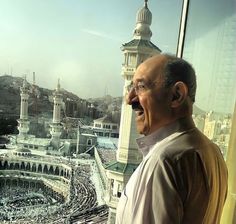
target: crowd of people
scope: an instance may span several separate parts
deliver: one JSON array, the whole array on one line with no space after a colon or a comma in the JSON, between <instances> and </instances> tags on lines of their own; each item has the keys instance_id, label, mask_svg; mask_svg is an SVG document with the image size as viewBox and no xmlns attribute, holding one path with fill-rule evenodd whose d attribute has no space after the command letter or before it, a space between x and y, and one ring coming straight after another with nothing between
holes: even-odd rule
<instances>
[{"instance_id":1,"label":"crowd of people","mask_svg":"<svg viewBox=\"0 0 236 224\"><path fill-rule=\"evenodd\" d=\"M29 185L28 188L11 186L5 186L0 192L1 197L0 204L0 219L6 223L23 223L25 224L34 222L32 223L74 223L69 220L84 220L86 216L89 219L98 219L99 217L104 220L107 219L107 208L100 209L96 209L98 204L94 185L90 179L91 173L90 165L72 165L73 172L70 185L70 192L68 197L63 204L54 198L52 198L53 195L43 189L31 189ZM87 215L81 217L81 212L87 214Z\"/></svg>"},{"instance_id":2,"label":"crowd of people","mask_svg":"<svg viewBox=\"0 0 236 224\"><path fill-rule=\"evenodd\" d=\"M8 220L12 221L19 218L20 219L26 217L33 217L37 214L38 214L44 210L50 205L52 205L54 200L53 199L50 195L45 194L45 192L40 189L36 190L37 189L27 189L19 187L11 187L0 188L0 192L1 197L0 202L0 221Z\"/></svg>"}]
</instances>

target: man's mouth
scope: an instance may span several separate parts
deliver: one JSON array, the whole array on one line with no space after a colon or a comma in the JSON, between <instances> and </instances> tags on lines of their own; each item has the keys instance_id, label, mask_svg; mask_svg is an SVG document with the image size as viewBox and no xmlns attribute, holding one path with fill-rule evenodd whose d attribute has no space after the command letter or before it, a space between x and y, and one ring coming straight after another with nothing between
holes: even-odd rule
<instances>
[{"instance_id":1,"label":"man's mouth","mask_svg":"<svg viewBox=\"0 0 236 224\"><path fill-rule=\"evenodd\" d=\"M135 112L136 116L142 116L144 113L144 111L142 107L139 102L133 102L132 104L132 108Z\"/></svg>"}]
</instances>

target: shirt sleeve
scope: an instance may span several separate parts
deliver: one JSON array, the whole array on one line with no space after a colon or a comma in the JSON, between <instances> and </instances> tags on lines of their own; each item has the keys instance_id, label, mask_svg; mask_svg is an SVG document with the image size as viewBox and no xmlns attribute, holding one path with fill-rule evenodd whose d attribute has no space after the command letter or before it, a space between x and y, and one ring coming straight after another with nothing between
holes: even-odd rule
<instances>
[{"instance_id":1,"label":"shirt sleeve","mask_svg":"<svg viewBox=\"0 0 236 224\"><path fill-rule=\"evenodd\" d=\"M160 160L155 169L153 174L153 178L151 178L152 191L152 195L151 199L152 203L150 203L151 208L149 208L152 219L151 223L166 224L164 223L173 224L180 224L184 223L185 215L185 204L189 196L193 190L197 192L200 186L200 190L206 192L207 190L205 186L208 184L203 183L205 179L202 170L201 161L199 157L196 152L190 152L192 153L187 153L181 156L177 159L173 159L165 158Z\"/></svg>"},{"instance_id":2,"label":"shirt sleeve","mask_svg":"<svg viewBox=\"0 0 236 224\"><path fill-rule=\"evenodd\" d=\"M150 203L151 208L149 208L149 212L152 214L152 223L165 224L163 223L174 224L181 223L183 215L183 206L180 195L177 190L176 183L176 176L173 167L173 165L170 160L165 159L165 160L159 162L153 174L153 179L152 177L150 181L153 183L148 183L153 186L151 187L152 195L151 199L152 203Z\"/></svg>"}]
</instances>

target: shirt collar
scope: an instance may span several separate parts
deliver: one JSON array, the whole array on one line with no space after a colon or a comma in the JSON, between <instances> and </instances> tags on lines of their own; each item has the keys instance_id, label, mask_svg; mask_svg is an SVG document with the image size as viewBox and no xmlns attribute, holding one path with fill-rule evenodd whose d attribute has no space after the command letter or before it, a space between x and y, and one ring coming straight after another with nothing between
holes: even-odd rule
<instances>
[{"instance_id":1,"label":"shirt collar","mask_svg":"<svg viewBox=\"0 0 236 224\"><path fill-rule=\"evenodd\" d=\"M139 150L141 151L144 157L145 157L153 146L157 143L161 141L172 134L177 132L181 132L189 129L191 129L184 125L184 124L186 121L185 117L175 121L174 122L163 127L162 127L156 131L149 135L141 137L137 139L136 140Z\"/></svg>"}]
</instances>

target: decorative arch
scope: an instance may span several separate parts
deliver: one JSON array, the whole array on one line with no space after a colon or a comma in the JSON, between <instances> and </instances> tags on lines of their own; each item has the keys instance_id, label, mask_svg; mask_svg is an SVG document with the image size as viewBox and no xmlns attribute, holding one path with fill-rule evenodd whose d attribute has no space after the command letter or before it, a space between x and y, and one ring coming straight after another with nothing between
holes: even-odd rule
<instances>
[{"instance_id":1,"label":"decorative arch","mask_svg":"<svg viewBox=\"0 0 236 224\"><path fill-rule=\"evenodd\" d=\"M7 160L5 161L4 162L3 167L4 169L8 169L9 165Z\"/></svg>"},{"instance_id":2,"label":"decorative arch","mask_svg":"<svg viewBox=\"0 0 236 224\"><path fill-rule=\"evenodd\" d=\"M56 166L55 171L55 175L59 175L59 168L60 167Z\"/></svg>"},{"instance_id":3,"label":"decorative arch","mask_svg":"<svg viewBox=\"0 0 236 224\"><path fill-rule=\"evenodd\" d=\"M29 162L27 162L26 168L27 172L28 170L29 172L31 167Z\"/></svg>"},{"instance_id":4,"label":"decorative arch","mask_svg":"<svg viewBox=\"0 0 236 224\"><path fill-rule=\"evenodd\" d=\"M48 174L48 169L47 165L44 165L43 172L44 173Z\"/></svg>"},{"instance_id":5,"label":"decorative arch","mask_svg":"<svg viewBox=\"0 0 236 224\"><path fill-rule=\"evenodd\" d=\"M21 170L25 170L26 168L25 163L26 162L22 161L20 167Z\"/></svg>"},{"instance_id":6,"label":"decorative arch","mask_svg":"<svg viewBox=\"0 0 236 224\"><path fill-rule=\"evenodd\" d=\"M33 163L32 166L32 172L36 172L36 163Z\"/></svg>"},{"instance_id":7,"label":"decorative arch","mask_svg":"<svg viewBox=\"0 0 236 224\"><path fill-rule=\"evenodd\" d=\"M49 172L49 174L54 174L54 170L52 165L50 165Z\"/></svg>"},{"instance_id":8,"label":"decorative arch","mask_svg":"<svg viewBox=\"0 0 236 224\"><path fill-rule=\"evenodd\" d=\"M9 169L14 169L14 163L12 161L9 166Z\"/></svg>"},{"instance_id":9,"label":"decorative arch","mask_svg":"<svg viewBox=\"0 0 236 224\"><path fill-rule=\"evenodd\" d=\"M19 163L15 163L14 168L15 170L19 170L20 168L20 164Z\"/></svg>"},{"instance_id":10,"label":"decorative arch","mask_svg":"<svg viewBox=\"0 0 236 224\"><path fill-rule=\"evenodd\" d=\"M42 169L42 165L40 163L38 166L38 172L42 173L43 172Z\"/></svg>"}]
</instances>

